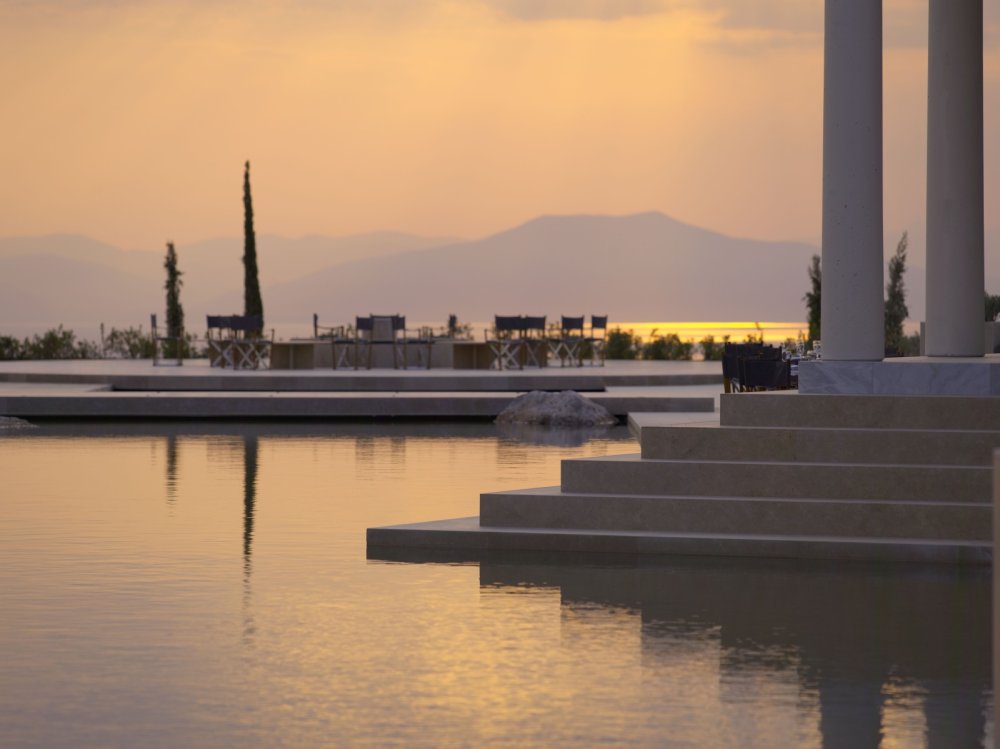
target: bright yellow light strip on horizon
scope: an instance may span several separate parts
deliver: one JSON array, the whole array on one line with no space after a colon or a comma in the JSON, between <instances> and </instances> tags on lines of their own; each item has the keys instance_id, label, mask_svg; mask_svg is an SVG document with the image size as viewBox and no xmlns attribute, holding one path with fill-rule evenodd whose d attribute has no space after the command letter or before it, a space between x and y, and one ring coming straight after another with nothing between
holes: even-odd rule
<instances>
[{"instance_id":1,"label":"bright yellow light strip on horizon","mask_svg":"<svg viewBox=\"0 0 1000 749\"><path fill-rule=\"evenodd\" d=\"M657 335L675 333L682 338L702 338L712 334L718 341L727 335L735 342L741 341L749 334L757 334L758 328L763 335L765 342L782 342L789 338L797 338L801 330L803 336L808 330L808 324L804 322L742 321L644 322L626 322L612 323L610 327L629 330L643 338L652 337L654 330Z\"/></svg>"}]
</instances>

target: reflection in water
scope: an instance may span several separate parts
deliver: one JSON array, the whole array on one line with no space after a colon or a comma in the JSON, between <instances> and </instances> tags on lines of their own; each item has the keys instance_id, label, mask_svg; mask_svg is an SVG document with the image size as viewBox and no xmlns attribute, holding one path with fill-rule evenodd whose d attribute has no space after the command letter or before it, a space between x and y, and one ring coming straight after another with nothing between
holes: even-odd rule
<instances>
[{"instance_id":1,"label":"reflection in water","mask_svg":"<svg viewBox=\"0 0 1000 749\"><path fill-rule=\"evenodd\" d=\"M176 435L171 434L166 437L166 455L165 459L166 467L166 495L168 504L173 505L176 500L176 496L178 484L178 439Z\"/></svg>"},{"instance_id":2,"label":"reflection in water","mask_svg":"<svg viewBox=\"0 0 1000 749\"><path fill-rule=\"evenodd\" d=\"M475 514L480 492L556 483L562 459L636 451L622 426L577 448L510 440L483 424L227 424L46 425L29 435L0 439L0 707L0 746L392 746L420 749L446 746L533 747L867 747L886 749L977 746L992 731L983 711L989 704L989 584L980 571L688 559L656 564L541 556L499 557L482 564L387 564L366 559L366 527ZM169 491L184 499L164 507L164 475Z\"/></svg>"},{"instance_id":3,"label":"reflection in water","mask_svg":"<svg viewBox=\"0 0 1000 749\"><path fill-rule=\"evenodd\" d=\"M609 427L574 428L513 424L497 424L497 432L503 441L532 445L544 445L562 447L579 447L592 440L606 438L609 433Z\"/></svg>"},{"instance_id":4,"label":"reflection in water","mask_svg":"<svg viewBox=\"0 0 1000 749\"><path fill-rule=\"evenodd\" d=\"M671 660L685 644L718 649L721 683L737 683L759 673L793 676L801 695L817 694L822 747L881 747L889 716L899 721L898 707L910 707L909 715L923 712L925 746L932 748L982 747L986 726L986 710L991 688L990 577L979 569L932 568L740 560L676 560L662 566L601 568L587 565L483 562L479 572L482 587L559 587L563 607L570 611L584 607L629 608L641 611L641 641L646 667Z\"/></svg>"},{"instance_id":5,"label":"reflection in water","mask_svg":"<svg viewBox=\"0 0 1000 749\"><path fill-rule=\"evenodd\" d=\"M252 547L257 486L258 458L258 437L254 435L245 435L244 440L243 524L243 630L245 644L251 644L255 628L252 610L252 591L251 584L252 562Z\"/></svg>"},{"instance_id":6,"label":"reflection in water","mask_svg":"<svg viewBox=\"0 0 1000 749\"><path fill-rule=\"evenodd\" d=\"M245 573L248 579L251 571L251 558L254 527L254 514L256 498L258 461L258 437L248 435L244 439L243 526L243 559Z\"/></svg>"}]
</instances>

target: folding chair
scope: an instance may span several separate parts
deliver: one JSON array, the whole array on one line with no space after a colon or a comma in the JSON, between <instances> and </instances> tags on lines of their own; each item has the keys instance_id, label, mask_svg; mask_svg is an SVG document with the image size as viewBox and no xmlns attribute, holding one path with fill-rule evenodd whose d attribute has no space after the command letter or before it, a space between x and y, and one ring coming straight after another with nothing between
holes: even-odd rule
<instances>
[{"instance_id":1,"label":"folding chair","mask_svg":"<svg viewBox=\"0 0 1000 749\"><path fill-rule=\"evenodd\" d=\"M521 341L518 334L522 327L522 316L504 316L496 315L492 339L489 330L486 331L486 340L492 356L491 369L522 369L522 364L520 355Z\"/></svg>"},{"instance_id":2,"label":"folding chair","mask_svg":"<svg viewBox=\"0 0 1000 749\"><path fill-rule=\"evenodd\" d=\"M156 314L151 314L151 335L153 348L152 362L154 366L168 365L166 361L161 361L159 354L161 344L167 344L173 348L173 352L176 356L176 366L183 366L184 335L182 330L179 336L160 335L157 324L157 318ZM166 346L163 353L167 353Z\"/></svg>"},{"instance_id":3,"label":"folding chair","mask_svg":"<svg viewBox=\"0 0 1000 749\"><path fill-rule=\"evenodd\" d=\"M522 352L519 357L519 363L523 365L539 367L547 366L548 354L548 343L546 339L546 316L523 316L520 333Z\"/></svg>"},{"instance_id":4,"label":"folding chair","mask_svg":"<svg viewBox=\"0 0 1000 749\"><path fill-rule=\"evenodd\" d=\"M263 326L263 318L257 314L250 316L233 316L229 319L233 336L231 348L231 365L237 369L253 369L266 368L269 362L270 352L270 347L273 342L273 332L270 340L262 336L260 332Z\"/></svg>"},{"instance_id":5,"label":"folding chair","mask_svg":"<svg viewBox=\"0 0 1000 749\"><path fill-rule=\"evenodd\" d=\"M207 315L206 320L206 340L210 367L234 367L233 354L234 337L232 333L231 316Z\"/></svg>"},{"instance_id":6,"label":"folding chair","mask_svg":"<svg viewBox=\"0 0 1000 749\"><path fill-rule=\"evenodd\" d=\"M591 315L590 335L585 338L585 342L589 347L591 365L595 365L604 366L606 355L606 338L608 315L601 316Z\"/></svg>"},{"instance_id":7,"label":"folding chair","mask_svg":"<svg viewBox=\"0 0 1000 749\"><path fill-rule=\"evenodd\" d=\"M357 370L363 354L368 369L372 369L374 362L374 345L391 345L392 351L393 368L399 368L401 364L405 369L406 357L405 318L398 315L370 315L366 317L356 317L356 325L354 341L355 360L354 365Z\"/></svg>"},{"instance_id":8,"label":"folding chair","mask_svg":"<svg viewBox=\"0 0 1000 749\"><path fill-rule=\"evenodd\" d=\"M416 354L416 365L427 369L431 369L431 358L434 341L432 330L428 327L410 331L405 328L405 317L402 318L404 327L403 334L403 368L407 368L409 364L407 351L412 347Z\"/></svg>"},{"instance_id":9,"label":"folding chair","mask_svg":"<svg viewBox=\"0 0 1000 749\"><path fill-rule=\"evenodd\" d=\"M560 359L560 366L564 368L568 359L570 366L582 366L581 353L581 348L584 338L584 316L576 317L561 316L560 338L553 340L552 352Z\"/></svg>"}]
</instances>

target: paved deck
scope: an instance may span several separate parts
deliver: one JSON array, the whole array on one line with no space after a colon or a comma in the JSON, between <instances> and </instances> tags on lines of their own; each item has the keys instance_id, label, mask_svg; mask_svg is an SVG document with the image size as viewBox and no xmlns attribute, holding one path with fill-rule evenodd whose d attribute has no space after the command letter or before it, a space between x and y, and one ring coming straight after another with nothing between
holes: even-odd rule
<instances>
[{"instance_id":1,"label":"paved deck","mask_svg":"<svg viewBox=\"0 0 1000 749\"><path fill-rule=\"evenodd\" d=\"M0 362L0 414L28 418L132 419L431 418L493 419L516 395L532 390L578 390L623 420L630 412L713 412L717 407L722 379L718 362L609 362L605 368L550 368L518 371L486 372L478 370L325 370L237 371L210 369L205 361L189 361L182 367L154 367L149 360L74 360L68 361Z\"/></svg>"},{"instance_id":2,"label":"paved deck","mask_svg":"<svg viewBox=\"0 0 1000 749\"><path fill-rule=\"evenodd\" d=\"M116 390L162 391L175 390L253 391L434 392L523 392L535 389L555 390L602 391L609 387L640 387L717 385L721 388L722 379L720 362L609 361L605 367L551 367L502 371L447 369L374 369L370 370L328 369L234 371L211 368L204 359L187 361L183 366L153 366L150 360L0 361L0 382L39 383L69 383L107 385Z\"/></svg>"}]
</instances>

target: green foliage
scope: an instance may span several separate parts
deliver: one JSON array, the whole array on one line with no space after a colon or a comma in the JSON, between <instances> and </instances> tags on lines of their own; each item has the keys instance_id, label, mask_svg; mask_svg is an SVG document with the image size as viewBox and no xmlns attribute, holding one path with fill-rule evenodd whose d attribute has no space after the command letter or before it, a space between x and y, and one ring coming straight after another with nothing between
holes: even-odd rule
<instances>
[{"instance_id":1,"label":"green foliage","mask_svg":"<svg viewBox=\"0 0 1000 749\"><path fill-rule=\"evenodd\" d=\"M996 321L1000 313L1000 295L991 295L987 293L984 298L985 306L985 321L989 322Z\"/></svg>"},{"instance_id":2,"label":"green foliage","mask_svg":"<svg viewBox=\"0 0 1000 749\"><path fill-rule=\"evenodd\" d=\"M809 328L807 339L809 344L821 337L821 297L822 281L821 260L819 255L813 255L807 272L809 277L811 288L803 297L807 308L807 320Z\"/></svg>"},{"instance_id":3,"label":"green foliage","mask_svg":"<svg viewBox=\"0 0 1000 749\"><path fill-rule=\"evenodd\" d=\"M617 327L608 332L606 346L606 359L627 360L635 359L637 353L636 348L639 341L632 331L623 331Z\"/></svg>"},{"instance_id":4,"label":"green foliage","mask_svg":"<svg viewBox=\"0 0 1000 749\"><path fill-rule=\"evenodd\" d=\"M135 359L142 358L153 358L153 343L152 336L144 332L141 326L137 328L131 327L121 330L113 328L104 340L104 355L109 358Z\"/></svg>"},{"instance_id":5,"label":"green foliage","mask_svg":"<svg viewBox=\"0 0 1000 749\"><path fill-rule=\"evenodd\" d=\"M166 296L166 336L173 338L182 338L184 329L184 314L180 299L180 290L183 284L182 275L177 266L177 256L173 242L168 242L164 266L167 276L165 284ZM177 342L170 341L164 344L164 356L170 358L177 356Z\"/></svg>"},{"instance_id":6,"label":"green foliage","mask_svg":"<svg viewBox=\"0 0 1000 749\"><path fill-rule=\"evenodd\" d=\"M920 356L920 337L919 333L907 336L905 334L901 339L899 353L902 356Z\"/></svg>"},{"instance_id":7,"label":"green foliage","mask_svg":"<svg viewBox=\"0 0 1000 749\"><path fill-rule=\"evenodd\" d=\"M252 203L249 174L251 164L247 160L245 167L243 189L245 245L243 259L245 273L244 278L244 316L260 316L263 322L263 308L259 282ZM255 332L259 335L262 329Z\"/></svg>"},{"instance_id":8,"label":"green foliage","mask_svg":"<svg viewBox=\"0 0 1000 749\"><path fill-rule=\"evenodd\" d=\"M23 353L23 347L21 343L17 338L10 336L0 336L0 360L16 360L24 358Z\"/></svg>"},{"instance_id":9,"label":"green foliage","mask_svg":"<svg viewBox=\"0 0 1000 749\"><path fill-rule=\"evenodd\" d=\"M650 340L642 346L642 358L646 360L691 360L693 356L694 343L692 340L684 341L675 333L670 333L660 336L655 335L656 331L654 330Z\"/></svg>"},{"instance_id":10,"label":"green foliage","mask_svg":"<svg viewBox=\"0 0 1000 749\"><path fill-rule=\"evenodd\" d=\"M886 287L887 296L884 309L885 350L890 354L901 355L904 347L903 323L908 315L908 309L905 302L905 288L903 278L905 272L908 235L904 232L897 246L894 256L890 258L888 270L889 278Z\"/></svg>"},{"instance_id":11,"label":"green foliage","mask_svg":"<svg viewBox=\"0 0 1000 749\"><path fill-rule=\"evenodd\" d=\"M59 325L57 328L51 329L40 335L36 334L30 339L26 337L22 342L18 343L16 339L6 336L0 338L0 358L8 358L42 360L47 359L82 359L99 358L99 348L92 342L84 340L77 340L74 332Z\"/></svg>"},{"instance_id":12,"label":"green foliage","mask_svg":"<svg viewBox=\"0 0 1000 749\"><path fill-rule=\"evenodd\" d=\"M747 334L745 341L752 344L757 343L763 344L764 340L764 334L760 322L754 322L755 332Z\"/></svg>"},{"instance_id":13,"label":"green foliage","mask_svg":"<svg viewBox=\"0 0 1000 749\"><path fill-rule=\"evenodd\" d=\"M713 335L706 335L699 343L704 361L717 361L722 359L724 350L725 344L729 342L730 336L725 334L721 342L716 343Z\"/></svg>"}]
</instances>

